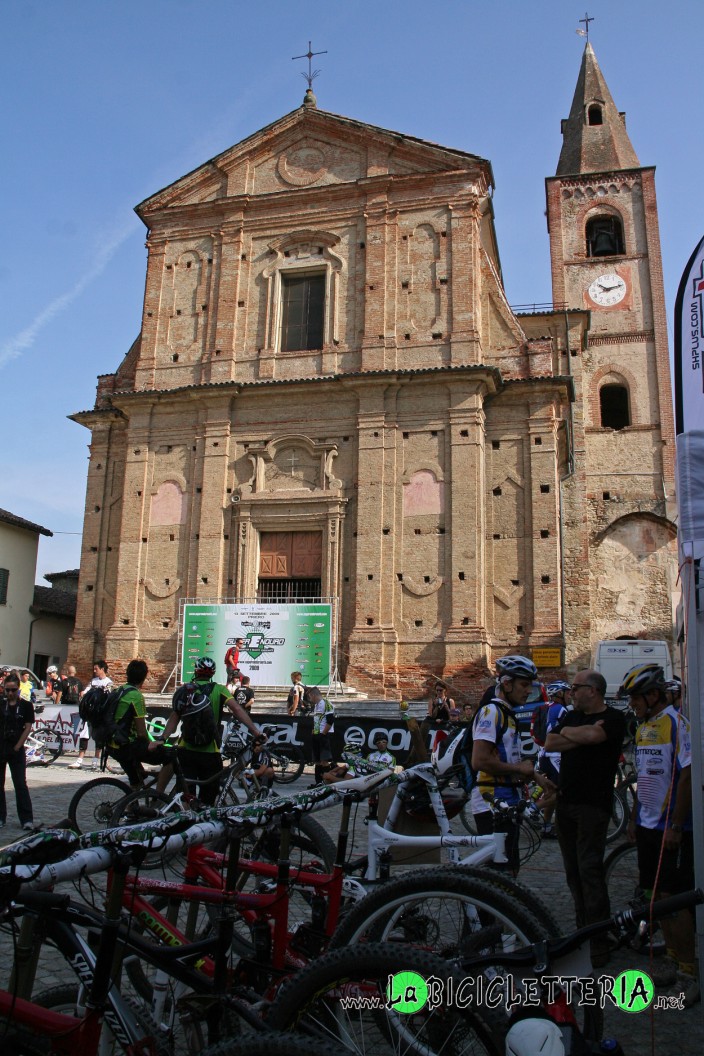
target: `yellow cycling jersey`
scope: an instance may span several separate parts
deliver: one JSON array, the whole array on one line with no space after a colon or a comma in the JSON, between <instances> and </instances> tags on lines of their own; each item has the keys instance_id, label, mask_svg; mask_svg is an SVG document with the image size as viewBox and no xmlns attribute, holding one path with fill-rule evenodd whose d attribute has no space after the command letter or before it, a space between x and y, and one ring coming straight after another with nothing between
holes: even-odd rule
<instances>
[{"instance_id":1,"label":"yellow cycling jersey","mask_svg":"<svg viewBox=\"0 0 704 1056\"><path fill-rule=\"evenodd\" d=\"M681 770L691 764L691 745L689 723L674 707L669 706L652 718L639 726L636 733L637 805L636 823L646 828L663 830L670 815L676 799L678 782ZM686 827L691 828L691 820Z\"/></svg>"}]
</instances>

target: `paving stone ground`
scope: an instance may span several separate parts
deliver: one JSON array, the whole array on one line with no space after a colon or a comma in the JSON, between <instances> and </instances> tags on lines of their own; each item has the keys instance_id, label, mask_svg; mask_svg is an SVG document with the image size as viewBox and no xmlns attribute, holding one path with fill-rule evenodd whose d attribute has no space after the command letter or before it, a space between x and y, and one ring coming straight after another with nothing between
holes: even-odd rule
<instances>
[{"instance_id":1,"label":"paving stone ground","mask_svg":"<svg viewBox=\"0 0 704 1056\"><path fill-rule=\"evenodd\" d=\"M605 1034L618 1037L627 1056L700 1056L704 1050L704 1006L700 1004L689 1010L670 1009L631 1015L608 1006L605 1011ZM65 818L69 801L75 790L94 775L87 769L79 771L69 769L68 764L73 760L69 754L50 767L29 770L28 780L34 808L35 821L49 827ZM544 841L537 853L521 870L520 879L548 904L567 933L574 928L574 918L571 900L565 886L561 860L556 841ZM42 957L36 989L44 989L72 981L72 975L57 957ZM641 968L647 971L648 956L623 948L615 953L607 971L612 976L628 968ZM8 802L8 823L0 832L0 847L23 836L16 819L13 789L8 775L6 790ZM11 954L9 935L0 934L0 983L6 986ZM336 837L339 812L333 809L319 812L315 817ZM359 810L356 849L362 854L365 834ZM308 772L300 781L288 788L304 788L313 778Z\"/></svg>"}]
</instances>

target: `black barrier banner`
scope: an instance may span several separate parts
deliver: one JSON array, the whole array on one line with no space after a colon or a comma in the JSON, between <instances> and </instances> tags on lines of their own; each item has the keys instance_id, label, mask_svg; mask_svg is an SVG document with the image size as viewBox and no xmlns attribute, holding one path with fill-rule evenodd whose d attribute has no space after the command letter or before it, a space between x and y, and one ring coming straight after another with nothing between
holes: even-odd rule
<instances>
[{"instance_id":1,"label":"black barrier banner","mask_svg":"<svg viewBox=\"0 0 704 1056\"><path fill-rule=\"evenodd\" d=\"M411 736L405 721L389 719L336 717L331 739L334 758L340 759L343 751L351 747L358 748L364 756L375 749L374 738L381 731L389 738L387 750L393 754L398 765L404 765L411 747ZM259 725L277 726L277 730L269 738L270 744L283 746L289 744L297 745L302 749L308 762L312 762L312 740L313 720L310 716L292 717L285 715L254 715L252 720ZM529 725L524 728L519 721L522 754L527 757L537 754L537 748L530 735ZM149 708L149 719L161 718L165 721L170 713L170 708ZM433 749L437 730L430 730L426 740L428 751ZM461 729L465 724L457 724ZM448 732L453 731L450 725Z\"/></svg>"}]
</instances>

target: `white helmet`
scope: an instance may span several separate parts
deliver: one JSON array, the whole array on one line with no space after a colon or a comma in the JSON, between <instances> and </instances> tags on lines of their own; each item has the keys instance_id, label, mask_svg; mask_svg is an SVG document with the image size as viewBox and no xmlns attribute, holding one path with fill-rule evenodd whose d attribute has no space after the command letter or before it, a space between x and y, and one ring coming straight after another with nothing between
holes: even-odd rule
<instances>
[{"instance_id":1,"label":"white helmet","mask_svg":"<svg viewBox=\"0 0 704 1056\"><path fill-rule=\"evenodd\" d=\"M546 1018L523 1018L516 1022L507 1033L505 1041L505 1056L561 1056L565 1056L565 1049L562 1034L556 1023Z\"/></svg>"},{"instance_id":2,"label":"white helmet","mask_svg":"<svg viewBox=\"0 0 704 1056\"><path fill-rule=\"evenodd\" d=\"M47 674L58 673L58 669L56 665L52 665L47 667Z\"/></svg>"},{"instance_id":3,"label":"white helmet","mask_svg":"<svg viewBox=\"0 0 704 1056\"><path fill-rule=\"evenodd\" d=\"M438 775L446 775L463 762L461 756L462 747L465 741L466 729L460 728L457 732L453 732L439 742L431 755L431 761Z\"/></svg>"}]
</instances>

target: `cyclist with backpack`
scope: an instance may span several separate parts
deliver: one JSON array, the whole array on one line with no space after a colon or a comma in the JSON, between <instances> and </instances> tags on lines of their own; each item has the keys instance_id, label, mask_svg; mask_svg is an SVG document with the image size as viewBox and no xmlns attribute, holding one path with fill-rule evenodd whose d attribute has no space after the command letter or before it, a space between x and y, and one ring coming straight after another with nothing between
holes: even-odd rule
<instances>
[{"instance_id":1,"label":"cyclist with backpack","mask_svg":"<svg viewBox=\"0 0 704 1056\"><path fill-rule=\"evenodd\" d=\"M478 711L473 726L472 768L477 774L477 788L488 807L499 801L514 805L520 801L519 787L527 781L534 780L543 787L553 791L555 785L544 775L536 772L531 760L522 760L518 729L513 709L525 705L538 671L531 660L519 655L510 655L497 660L497 680L494 698ZM507 835L506 852L509 861L507 867L517 873L519 867L518 826L512 825ZM493 813L486 811L474 814L478 832L483 835L493 833Z\"/></svg>"},{"instance_id":2,"label":"cyclist with backpack","mask_svg":"<svg viewBox=\"0 0 704 1056\"><path fill-rule=\"evenodd\" d=\"M98 688L104 691L108 691L112 688L113 683L108 674L108 668L106 660L98 659L93 662L93 677L90 683L79 695L79 715L81 722L76 735L78 740L79 752L77 760L68 766L72 769L81 769L91 736L95 740L89 723L82 713L83 708L82 703L83 698L93 689ZM92 765L92 769L97 770L100 764L101 750L96 743Z\"/></svg>"},{"instance_id":3,"label":"cyclist with backpack","mask_svg":"<svg viewBox=\"0 0 704 1056\"><path fill-rule=\"evenodd\" d=\"M196 786L199 800L206 806L214 804L219 790L219 782L213 779L223 768L220 746L221 721L226 708L263 744L266 739L243 706L239 704L227 688L215 682L216 662L208 657L196 659L192 680L178 688L172 699L172 711L161 734L156 735L150 750L155 751L157 742L168 738L181 723L180 738L176 749L185 780Z\"/></svg>"},{"instance_id":4,"label":"cyclist with backpack","mask_svg":"<svg viewBox=\"0 0 704 1056\"><path fill-rule=\"evenodd\" d=\"M115 759L125 772L130 786L136 790L144 783L145 772L142 763L146 761L164 764L157 782L157 789L163 792L172 774L172 770L162 746L159 752L149 755L150 743L146 728L146 704L141 690L148 673L146 661L135 659L128 664L126 671L126 682L118 688L96 686L86 692L82 699L83 712L81 717L89 722L96 745L103 748L105 753Z\"/></svg>"},{"instance_id":5,"label":"cyclist with backpack","mask_svg":"<svg viewBox=\"0 0 704 1056\"><path fill-rule=\"evenodd\" d=\"M569 706L568 701L570 686L567 682L558 680L547 685L546 690L548 701L538 705L534 710L531 723L531 736L539 748L537 765L537 769L544 774L556 785L558 785L561 753L546 751L545 746L547 735L557 728L558 724L562 722ZM551 839L558 838L552 821L555 806L555 799L542 806L544 820L543 837Z\"/></svg>"}]
</instances>

